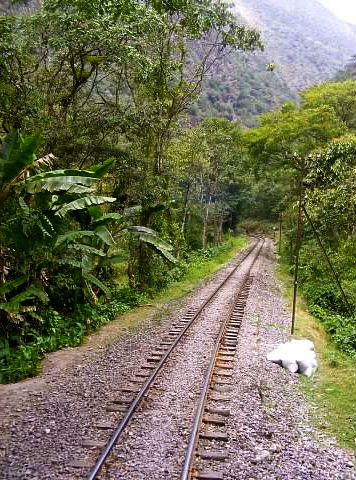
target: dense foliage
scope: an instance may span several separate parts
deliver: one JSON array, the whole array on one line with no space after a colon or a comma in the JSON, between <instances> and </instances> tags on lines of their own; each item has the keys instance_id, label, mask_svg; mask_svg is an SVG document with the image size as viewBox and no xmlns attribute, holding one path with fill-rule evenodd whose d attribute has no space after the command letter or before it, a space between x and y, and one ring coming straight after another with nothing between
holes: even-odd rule
<instances>
[{"instance_id":1,"label":"dense foliage","mask_svg":"<svg viewBox=\"0 0 356 480\"><path fill-rule=\"evenodd\" d=\"M320 318L339 346L350 354L356 354L355 295L356 268L354 243L356 227L355 190L356 118L354 81L330 82L302 92L300 105L290 101L262 116L258 127L243 131L235 121L235 109L258 114L266 108L259 102L258 92L268 85L255 80L236 97L232 89L224 89L224 119L209 116L215 103L214 88L224 88L214 79L207 79L212 90L206 90L197 102L204 81L231 52L239 51L239 77L250 77L245 53L263 48L258 32L238 23L227 4L218 0L161 1L109 0L82 1L44 0L42 6L18 15L0 16L0 322L0 370L3 381L11 381L36 373L42 353L82 342L84 335L133 305L143 301L183 275L194 258L203 258L239 227L249 233L282 220L285 242L283 257L293 266L296 240L296 204L301 197L305 210L304 238L300 254L300 284L314 314ZM343 290L338 287L319 247L315 232L319 235Z\"/></svg>"},{"instance_id":2,"label":"dense foliage","mask_svg":"<svg viewBox=\"0 0 356 480\"><path fill-rule=\"evenodd\" d=\"M262 48L258 32L238 23L229 6L220 0L179 1L96 0L92 2L65 0L43 0L42 5L23 2L16 15L0 16L0 321L0 369L4 380L11 381L36 371L38 358L45 352L80 342L85 332L96 328L113 316L152 294L185 271L185 263L192 253L222 243L224 233L233 229L237 222L235 208L241 194L238 166L241 161L241 134L237 126L228 121L210 120L190 131L184 127L184 111L195 101L204 78L225 55L235 50L250 51Z\"/></svg>"},{"instance_id":3,"label":"dense foliage","mask_svg":"<svg viewBox=\"0 0 356 480\"><path fill-rule=\"evenodd\" d=\"M350 80L343 82L332 82L317 86L303 92L301 96L303 100L299 108L291 103L285 105L278 111L264 115L258 128L248 131L244 135L251 157L251 168L258 184L264 186L267 178L279 186L273 190L274 197L269 197L270 213L274 211L282 219L285 241L283 256L293 271L296 252L297 222L297 206L300 198L305 210L304 217L303 239L300 253L299 284L309 304L311 312L321 320L338 346L349 354L356 355L356 294L355 290L356 276L356 260L355 239L356 225L355 192L356 151L355 122L356 118L355 103L356 82Z\"/></svg>"}]
</instances>

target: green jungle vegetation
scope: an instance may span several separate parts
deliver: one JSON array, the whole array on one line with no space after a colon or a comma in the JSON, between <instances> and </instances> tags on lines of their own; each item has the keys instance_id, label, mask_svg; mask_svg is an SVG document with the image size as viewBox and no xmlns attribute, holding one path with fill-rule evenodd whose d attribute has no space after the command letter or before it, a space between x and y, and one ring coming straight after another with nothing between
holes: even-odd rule
<instances>
[{"instance_id":1,"label":"green jungle vegetation","mask_svg":"<svg viewBox=\"0 0 356 480\"><path fill-rule=\"evenodd\" d=\"M114 1L49 0L28 10L22 1L14 14L0 16L0 118L1 132L0 175L0 369L2 382L14 381L37 372L38 361L45 352L80 343L84 336L118 314L142 302L185 273L195 259L212 256L211 249L223 244L225 234L233 231L238 221L237 208L245 194L247 182L239 173L242 154L241 129L225 119L208 119L195 129L184 128L181 124L185 110L195 99L203 79L212 66L231 50L251 51L262 48L259 32L239 24L225 3L210 1Z\"/></svg>"},{"instance_id":2,"label":"green jungle vegetation","mask_svg":"<svg viewBox=\"0 0 356 480\"><path fill-rule=\"evenodd\" d=\"M118 1L46 0L36 11L0 16L0 120L1 128L0 179L0 382L11 382L36 374L43 353L82 343L84 336L133 306L146 302L198 265L228 248L226 241L239 231L253 233L282 222L284 240L281 260L293 274L296 250L298 201L301 200L312 223L305 221L301 248L299 282L311 313L318 318L338 349L351 357L356 357L356 327L354 315L356 305L355 194L356 113L354 80L328 82L303 91L298 103L290 101L260 117L258 125L248 130L229 118L206 117L192 123L187 111L196 107L203 81L231 50L254 53L264 48L257 30L239 24L226 4L209 0L146 1L124 0ZM345 298L333 278L314 234L317 230L345 292ZM240 73L247 76L249 66L245 63Z\"/></svg>"}]
</instances>

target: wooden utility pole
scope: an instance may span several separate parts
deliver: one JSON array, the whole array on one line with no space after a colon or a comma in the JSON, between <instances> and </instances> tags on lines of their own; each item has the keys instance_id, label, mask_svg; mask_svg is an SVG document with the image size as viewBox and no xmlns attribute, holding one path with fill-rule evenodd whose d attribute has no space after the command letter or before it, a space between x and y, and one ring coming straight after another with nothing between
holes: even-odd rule
<instances>
[{"instance_id":1,"label":"wooden utility pole","mask_svg":"<svg viewBox=\"0 0 356 480\"><path fill-rule=\"evenodd\" d=\"M302 185L300 182L299 190L298 213L297 236L295 252L295 257L294 280L294 287L293 300L292 315L291 334L294 334L295 320L296 303L298 280L299 256L299 252L300 248L302 233L302 224L303 204L302 194L303 195Z\"/></svg>"}]
</instances>

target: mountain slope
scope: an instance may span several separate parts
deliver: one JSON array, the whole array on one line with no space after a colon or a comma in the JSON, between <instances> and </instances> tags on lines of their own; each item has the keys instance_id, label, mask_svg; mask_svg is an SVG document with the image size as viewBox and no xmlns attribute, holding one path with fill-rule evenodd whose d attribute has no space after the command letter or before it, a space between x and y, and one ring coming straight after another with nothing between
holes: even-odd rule
<instances>
[{"instance_id":1,"label":"mountain slope","mask_svg":"<svg viewBox=\"0 0 356 480\"><path fill-rule=\"evenodd\" d=\"M297 100L299 91L315 84L331 79L347 62L356 51L356 27L340 20L316 0L295 0L286 2L285 0L235 0L234 10L243 23L247 23L258 28L261 32L266 46L265 51L249 55L239 53L230 56L214 75L206 81L198 103L192 110L193 116L202 117L209 115L223 116L232 119L240 119L243 123L250 125L255 123L254 116L282 104L287 100ZM266 72L266 65L270 63L276 63L275 72Z\"/></svg>"},{"instance_id":2,"label":"mountain slope","mask_svg":"<svg viewBox=\"0 0 356 480\"><path fill-rule=\"evenodd\" d=\"M339 19L316 0L295 0L287 2L283 0L236 0L235 5L235 11L251 24L257 26L262 33L266 44L265 54L277 63L282 74L290 87L296 90L301 90L313 84L329 79L345 64L356 49L356 33L355 28Z\"/></svg>"}]
</instances>

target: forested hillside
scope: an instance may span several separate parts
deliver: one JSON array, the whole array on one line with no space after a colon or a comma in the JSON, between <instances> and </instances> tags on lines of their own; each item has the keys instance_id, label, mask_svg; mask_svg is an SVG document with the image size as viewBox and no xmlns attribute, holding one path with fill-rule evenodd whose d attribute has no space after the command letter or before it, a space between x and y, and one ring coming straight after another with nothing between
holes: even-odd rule
<instances>
[{"instance_id":1,"label":"forested hillside","mask_svg":"<svg viewBox=\"0 0 356 480\"><path fill-rule=\"evenodd\" d=\"M296 100L299 91L334 77L337 71L343 67L355 52L356 38L356 28L340 20L332 14L316 0L296 0L292 2L286 2L282 0L235 0L235 10L241 20L257 27L262 32L262 38L266 45L265 51L248 55L236 53L227 57L223 65L218 68L210 80L206 81L199 101L193 110L193 116L198 117L209 115L217 115L232 119L240 119L247 125L256 124L256 120L251 117L282 105L287 100ZM267 71L266 65L274 63L276 67L274 71Z\"/></svg>"},{"instance_id":2,"label":"forested hillside","mask_svg":"<svg viewBox=\"0 0 356 480\"><path fill-rule=\"evenodd\" d=\"M39 8L41 4L41 0L29 0L25 2L21 1L3 0L0 3L0 15L9 15L14 14L23 13L27 14Z\"/></svg>"},{"instance_id":3,"label":"forested hillside","mask_svg":"<svg viewBox=\"0 0 356 480\"><path fill-rule=\"evenodd\" d=\"M344 67L337 72L334 79L339 80L356 79L356 55L354 54L348 61Z\"/></svg>"},{"instance_id":4,"label":"forested hillside","mask_svg":"<svg viewBox=\"0 0 356 480\"><path fill-rule=\"evenodd\" d=\"M332 78L346 65L355 52L356 38L356 27L342 21L333 15L316 0L298 0L291 2L280 0L234 0L234 10L240 22L254 26L261 32L265 48L264 52L246 53L234 50L230 55L224 55L224 60L216 64L205 77L202 90L199 94L198 100L189 110L191 121L196 124L203 118L216 116L239 121L248 126L256 125L256 116L280 106L287 100L298 101L298 92L310 86ZM40 0L34 0L14 2L4 0L0 6L0 13L28 12L40 7ZM194 57L200 56L200 47L195 43L189 47L196 50Z\"/></svg>"}]
</instances>

